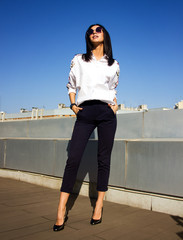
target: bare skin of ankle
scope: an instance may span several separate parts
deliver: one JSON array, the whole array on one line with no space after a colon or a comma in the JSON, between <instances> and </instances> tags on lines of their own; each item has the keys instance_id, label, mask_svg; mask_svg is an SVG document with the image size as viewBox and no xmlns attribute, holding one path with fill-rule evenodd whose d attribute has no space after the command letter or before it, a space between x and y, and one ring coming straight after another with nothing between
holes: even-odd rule
<instances>
[{"instance_id":1,"label":"bare skin of ankle","mask_svg":"<svg viewBox=\"0 0 183 240\"><path fill-rule=\"evenodd\" d=\"M56 225L62 225L64 222L65 215L66 209L66 205L70 194L69 193L61 192L60 195L59 203L58 207L57 216Z\"/></svg>"},{"instance_id":2,"label":"bare skin of ankle","mask_svg":"<svg viewBox=\"0 0 183 240\"><path fill-rule=\"evenodd\" d=\"M64 223L65 211L65 207L64 209L60 209L58 208L57 218L56 223L56 225L61 225Z\"/></svg>"},{"instance_id":3,"label":"bare skin of ankle","mask_svg":"<svg viewBox=\"0 0 183 240\"><path fill-rule=\"evenodd\" d=\"M101 218L103 203L104 198L105 194L105 192L100 192L99 190L98 195L98 197L96 203L95 209L93 215L92 219L93 218L95 220L97 220Z\"/></svg>"},{"instance_id":4,"label":"bare skin of ankle","mask_svg":"<svg viewBox=\"0 0 183 240\"><path fill-rule=\"evenodd\" d=\"M58 203L57 219L55 224L58 225L62 225L64 222L65 215L66 209L66 205L70 194L69 193L61 192L60 194L59 205ZM101 218L103 204L103 200L105 195L105 192L98 192L98 197L96 203L95 209L93 215L93 219L97 220Z\"/></svg>"}]
</instances>

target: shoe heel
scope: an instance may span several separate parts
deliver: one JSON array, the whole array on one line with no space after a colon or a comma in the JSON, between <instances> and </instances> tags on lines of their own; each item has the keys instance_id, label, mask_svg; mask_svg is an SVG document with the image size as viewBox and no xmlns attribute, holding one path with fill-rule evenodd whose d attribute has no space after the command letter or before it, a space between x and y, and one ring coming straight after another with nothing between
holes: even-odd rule
<instances>
[{"instance_id":1,"label":"shoe heel","mask_svg":"<svg viewBox=\"0 0 183 240\"><path fill-rule=\"evenodd\" d=\"M103 212L103 208L102 206L101 214L101 218L99 219L95 219L91 218L90 224L92 225L96 225L101 223L102 221Z\"/></svg>"}]
</instances>

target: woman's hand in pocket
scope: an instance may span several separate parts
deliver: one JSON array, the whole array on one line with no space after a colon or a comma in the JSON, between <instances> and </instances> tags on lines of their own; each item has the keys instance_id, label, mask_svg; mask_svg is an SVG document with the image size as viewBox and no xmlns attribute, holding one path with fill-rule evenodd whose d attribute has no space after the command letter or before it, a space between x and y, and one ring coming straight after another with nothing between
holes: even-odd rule
<instances>
[{"instance_id":1,"label":"woman's hand in pocket","mask_svg":"<svg viewBox=\"0 0 183 240\"><path fill-rule=\"evenodd\" d=\"M118 109L118 105L117 104L113 105L112 104L108 104L109 108L110 106L113 111L115 115Z\"/></svg>"},{"instance_id":2,"label":"woman's hand in pocket","mask_svg":"<svg viewBox=\"0 0 183 240\"><path fill-rule=\"evenodd\" d=\"M84 108L79 107L75 105L72 107L73 112L77 115L79 111L83 109Z\"/></svg>"}]
</instances>

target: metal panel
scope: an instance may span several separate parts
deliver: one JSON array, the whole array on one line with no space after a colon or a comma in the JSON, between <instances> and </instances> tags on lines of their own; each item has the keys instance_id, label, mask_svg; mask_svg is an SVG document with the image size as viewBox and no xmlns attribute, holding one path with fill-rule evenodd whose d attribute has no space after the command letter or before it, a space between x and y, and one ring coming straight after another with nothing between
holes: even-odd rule
<instances>
[{"instance_id":1,"label":"metal panel","mask_svg":"<svg viewBox=\"0 0 183 240\"><path fill-rule=\"evenodd\" d=\"M4 140L0 140L0 168L3 168L4 166L4 153L5 151L4 147L5 141Z\"/></svg>"},{"instance_id":2,"label":"metal panel","mask_svg":"<svg viewBox=\"0 0 183 240\"><path fill-rule=\"evenodd\" d=\"M28 137L28 121L14 121L12 122L0 122L0 136L1 138L12 137Z\"/></svg>"},{"instance_id":3,"label":"metal panel","mask_svg":"<svg viewBox=\"0 0 183 240\"><path fill-rule=\"evenodd\" d=\"M21 137L38 138L70 138L72 134L73 127L75 122L75 118L60 118L58 119L51 119L33 120L4 122L0 122L0 137L2 138L9 137L13 137L17 138ZM142 123L143 113L132 113L130 114L118 114L117 117L118 122L117 129L115 137L116 139L135 138L142 138ZM91 135L90 139L97 139L97 129Z\"/></svg>"},{"instance_id":4,"label":"metal panel","mask_svg":"<svg viewBox=\"0 0 183 240\"><path fill-rule=\"evenodd\" d=\"M139 140L129 141L115 140L112 154L111 165L111 172L109 181L109 185L129 188L144 191L183 197L183 190L182 186L183 180L183 140L177 140L177 141L170 139L165 141L163 140L158 140ZM4 167L7 168L32 172L62 177L67 159L67 153L69 140L21 139L8 139L4 140L0 140L0 167L3 167L4 155L4 144L6 141L6 162ZM96 182L97 172L97 140L89 140L79 169L77 179L84 181Z\"/></svg>"},{"instance_id":5,"label":"metal panel","mask_svg":"<svg viewBox=\"0 0 183 240\"><path fill-rule=\"evenodd\" d=\"M75 118L63 118L59 119L47 119L39 120L29 121L29 137L36 138L70 138L71 136L75 120Z\"/></svg>"},{"instance_id":6,"label":"metal panel","mask_svg":"<svg viewBox=\"0 0 183 240\"><path fill-rule=\"evenodd\" d=\"M55 146L54 141L50 140L31 140L23 139L25 140L20 139L18 140L8 139L7 141L6 152L6 160L5 167L8 168L27 171L46 174L51 175L53 175L53 160L55 156Z\"/></svg>"},{"instance_id":7,"label":"metal panel","mask_svg":"<svg viewBox=\"0 0 183 240\"><path fill-rule=\"evenodd\" d=\"M183 110L177 110L154 111L151 111L144 113L144 137L147 138L182 138L183 136Z\"/></svg>"},{"instance_id":8,"label":"metal panel","mask_svg":"<svg viewBox=\"0 0 183 240\"><path fill-rule=\"evenodd\" d=\"M56 176L63 177L67 156L69 145L69 140L37 140L19 139L15 140L9 139L7 141L7 154L5 167L8 168L27 171L34 172ZM82 159L81 164L78 171L77 180L84 181L96 182L97 178L97 144L98 144L96 140L89 140ZM125 167L125 145L124 141L115 141L111 158L111 169L110 180L109 184L112 185L119 186L124 185Z\"/></svg>"},{"instance_id":9,"label":"metal panel","mask_svg":"<svg viewBox=\"0 0 183 240\"><path fill-rule=\"evenodd\" d=\"M117 139L127 139L150 138L183 138L183 126L182 122L183 116L183 110L168 110L166 111L155 111L143 112L120 114L117 115L117 129L115 137ZM18 138L22 137L33 138L70 138L71 136L75 120L75 118L69 118L50 119L34 120L18 121L4 122L0 122L0 138L13 137ZM91 139L97 139L97 129L92 133Z\"/></svg>"},{"instance_id":10,"label":"metal panel","mask_svg":"<svg viewBox=\"0 0 183 240\"><path fill-rule=\"evenodd\" d=\"M55 140L55 161L54 158L52 163L53 165L54 176L61 177L63 177L65 166L67 160L69 144L69 140Z\"/></svg>"},{"instance_id":11,"label":"metal panel","mask_svg":"<svg viewBox=\"0 0 183 240\"><path fill-rule=\"evenodd\" d=\"M125 143L126 145L125 141L119 140L115 140L111 158L111 170L110 174L109 185L118 186L124 186L125 184Z\"/></svg>"},{"instance_id":12,"label":"metal panel","mask_svg":"<svg viewBox=\"0 0 183 240\"><path fill-rule=\"evenodd\" d=\"M115 139L127 139L142 138L143 130L143 113L139 113L141 112L137 113L117 114L117 129L115 137Z\"/></svg>"},{"instance_id":13,"label":"metal panel","mask_svg":"<svg viewBox=\"0 0 183 240\"><path fill-rule=\"evenodd\" d=\"M183 197L183 173L183 142L179 141L174 141L167 142L159 141L140 141L136 142L134 141L128 143L128 163L127 168L126 187L133 189L164 194L179 196Z\"/></svg>"},{"instance_id":14,"label":"metal panel","mask_svg":"<svg viewBox=\"0 0 183 240\"><path fill-rule=\"evenodd\" d=\"M5 122L1 122L0 125L0 137L3 138L7 137L18 138L22 137L23 138L29 137L32 138L70 138L71 136L75 120L75 118L60 118L58 119L53 119L33 120L19 121Z\"/></svg>"}]
</instances>

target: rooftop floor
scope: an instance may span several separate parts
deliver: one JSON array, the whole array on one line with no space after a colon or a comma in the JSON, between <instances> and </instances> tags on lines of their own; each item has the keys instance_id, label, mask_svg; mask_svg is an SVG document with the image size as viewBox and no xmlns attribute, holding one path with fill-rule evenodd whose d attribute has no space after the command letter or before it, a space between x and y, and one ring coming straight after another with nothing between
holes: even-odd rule
<instances>
[{"instance_id":1,"label":"rooftop floor","mask_svg":"<svg viewBox=\"0 0 183 240\"><path fill-rule=\"evenodd\" d=\"M52 232L52 227L55 221L56 214L59 195L59 191L50 189L27 183L9 179L0 178L0 239L4 240L17 239L31 240L35 239L44 240L50 239L75 240L79 239L88 240L107 240L118 239L128 240L132 239L139 240L178 240L183 239L183 218L172 216L166 214L149 211L109 202L105 201L104 206L103 220L101 224L92 227L89 223L92 213L94 200L87 197L72 195L69 201L68 207L69 209L68 220L63 231L57 232Z\"/></svg>"}]
</instances>

